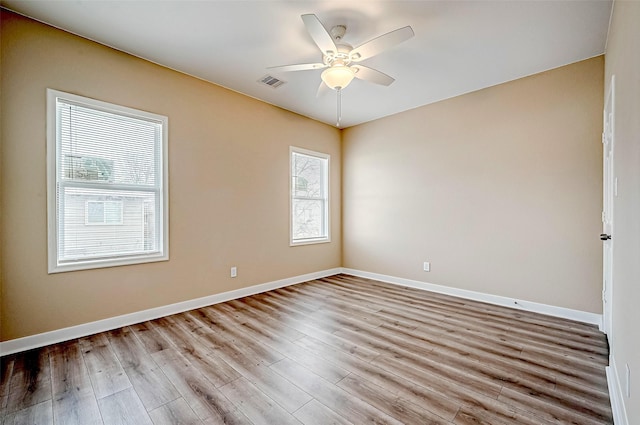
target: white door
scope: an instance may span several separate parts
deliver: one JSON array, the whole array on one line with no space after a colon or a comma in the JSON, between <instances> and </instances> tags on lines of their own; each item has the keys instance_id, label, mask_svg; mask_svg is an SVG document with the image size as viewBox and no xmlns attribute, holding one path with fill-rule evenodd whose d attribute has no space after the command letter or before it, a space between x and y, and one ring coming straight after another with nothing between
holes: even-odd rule
<instances>
[{"instance_id":1,"label":"white door","mask_svg":"<svg viewBox=\"0 0 640 425\"><path fill-rule=\"evenodd\" d=\"M617 194L617 183L614 173L613 155L614 151L614 106L615 76L612 76L611 83L605 101L602 143L603 141L603 210L602 219L603 225L601 239L603 242L603 331L608 335L610 343L612 339L612 322L613 268L612 255L614 242L612 238L613 230L613 217L614 198Z\"/></svg>"}]
</instances>

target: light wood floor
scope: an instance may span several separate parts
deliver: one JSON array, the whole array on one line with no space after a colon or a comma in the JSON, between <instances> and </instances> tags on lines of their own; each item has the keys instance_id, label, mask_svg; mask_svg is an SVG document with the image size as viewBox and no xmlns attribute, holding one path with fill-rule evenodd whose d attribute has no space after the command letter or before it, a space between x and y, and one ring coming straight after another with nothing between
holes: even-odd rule
<instances>
[{"instance_id":1,"label":"light wood floor","mask_svg":"<svg viewBox=\"0 0 640 425\"><path fill-rule=\"evenodd\" d=\"M338 275L2 358L0 393L1 416L6 424L270 424L492 424L571 424L613 424L604 370L608 353L606 339L594 326L455 298L344 275Z\"/></svg>"}]
</instances>

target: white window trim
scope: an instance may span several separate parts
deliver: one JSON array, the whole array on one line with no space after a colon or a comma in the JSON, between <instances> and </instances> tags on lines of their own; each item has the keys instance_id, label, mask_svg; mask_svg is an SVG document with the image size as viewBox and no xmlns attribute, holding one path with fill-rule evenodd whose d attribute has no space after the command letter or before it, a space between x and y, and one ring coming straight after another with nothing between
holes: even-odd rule
<instances>
[{"instance_id":1,"label":"white window trim","mask_svg":"<svg viewBox=\"0 0 640 425\"><path fill-rule=\"evenodd\" d=\"M164 261L169 260L169 214L168 148L168 117L72 94L52 89L47 89L46 129L47 147L46 157L47 161L47 213L48 235L48 274L54 273L110 267ZM162 190L158 192L162 215L158 232L158 245L160 249L158 253L150 254L129 254L120 258L114 255L110 258L90 259L83 259L75 263L58 264L58 214L56 202L57 166L56 102L58 98L86 105L112 113L153 120L160 122L162 126L161 157L161 168L158 172L162 183Z\"/></svg>"},{"instance_id":2,"label":"white window trim","mask_svg":"<svg viewBox=\"0 0 640 425\"><path fill-rule=\"evenodd\" d=\"M330 155L323 153L310 150L293 146L290 146L289 153L289 216L290 246L298 246L316 244L327 243L331 242L330 198L330 176L331 164ZM292 169L292 163L293 153L298 153L327 160L326 196L324 216L325 220L326 236L315 238L293 240L293 189L292 184L293 180Z\"/></svg>"}]
</instances>

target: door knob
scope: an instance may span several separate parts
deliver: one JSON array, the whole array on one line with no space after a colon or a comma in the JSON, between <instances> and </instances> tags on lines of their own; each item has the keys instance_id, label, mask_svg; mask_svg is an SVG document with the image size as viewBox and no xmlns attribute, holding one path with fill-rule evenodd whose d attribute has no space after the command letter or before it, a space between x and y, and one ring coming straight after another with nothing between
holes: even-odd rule
<instances>
[{"instance_id":1,"label":"door knob","mask_svg":"<svg viewBox=\"0 0 640 425\"><path fill-rule=\"evenodd\" d=\"M606 234L602 233L604 234L600 234L600 239L604 241L609 240L611 239L611 235Z\"/></svg>"}]
</instances>

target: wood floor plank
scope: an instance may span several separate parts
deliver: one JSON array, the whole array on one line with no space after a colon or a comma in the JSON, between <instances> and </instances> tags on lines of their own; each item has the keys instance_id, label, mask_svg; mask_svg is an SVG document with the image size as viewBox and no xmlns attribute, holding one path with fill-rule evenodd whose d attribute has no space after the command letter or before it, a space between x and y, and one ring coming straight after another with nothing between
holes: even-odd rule
<instances>
[{"instance_id":1,"label":"wood floor plank","mask_svg":"<svg viewBox=\"0 0 640 425\"><path fill-rule=\"evenodd\" d=\"M183 315L177 315L172 317L168 317L163 320L153 321L152 326L157 327L157 331L165 336L167 340L171 341L185 358L195 367L211 382L218 388L240 377L241 375L216 354L211 350L204 348L199 340L187 330Z\"/></svg>"},{"instance_id":2,"label":"wood floor plank","mask_svg":"<svg viewBox=\"0 0 640 425\"><path fill-rule=\"evenodd\" d=\"M140 342L130 329L126 328L108 332L107 336L114 352L118 358L135 390L140 399L147 410L152 410L179 397L179 394L173 385L166 377L160 368L151 358Z\"/></svg>"},{"instance_id":3,"label":"wood floor plank","mask_svg":"<svg viewBox=\"0 0 640 425\"><path fill-rule=\"evenodd\" d=\"M487 395L483 392L470 391L464 388L464 381L458 383L454 382L448 382L436 374L428 372L422 369L408 366L389 358L380 358L378 364L382 367L422 387L427 388L445 397L451 401L457 402L460 408L465 407L473 409L475 411L491 411L501 418L510 417L518 411L500 400L500 396L496 399ZM541 421L533 421L533 423L538 423Z\"/></svg>"},{"instance_id":4,"label":"wood floor plank","mask_svg":"<svg viewBox=\"0 0 640 425\"><path fill-rule=\"evenodd\" d=\"M50 399L36 404L35 404L26 408L9 414L4 418L3 425L23 425L27 424L44 425L53 425L52 403Z\"/></svg>"},{"instance_id":5,"label":"wood floor plank","mask_svg":"<svg viewBox=\"0 0 640 425\"><path fill-rule=\"evenodd\" d=\"M342 317L346 317L351 319L345 323L346 326L371 326L376 327L380 325L383 321L377 318L371 309L360 309L351 303L334 298L318 298L317 296L309 295L298 288L292 287L287 288L281 288L273 292L275 292L296 303L314 303L313 305L317 306L316 310L310 313L310 317L317 315L324 315L327 311L338 314Z\"/></svg>"},{"instance_id":6,"label":"wood floor plank","mask_svg":"<svg viewBox=\"0 0 640 425\"><path fill-rule=\"evenodd\" d=\"M52 399L51 384L50 379L45 380L39 380L31 385L25 387L21 386L13 388L7 399L5 411L7 414L21 410Z\"/></svg>"},{"instance_id":7,"label":"wood floor plank","mask_svg":"<svg viewBox=\"0 0 640 425\"><path fill-rule=\"evenodd\" d=\"M338 337L333 333L343 329L332 321L319 319L316 316L313 321L297 312L292 313L286 312L281 312L278 316L290 326L306 334L324 342L343 351L358 357L366 361L369 361L377 357L380 353L360 345L354 343L344 338ZM270 302L261 299L257 302L267 304ZM295 309L285 309L289 311ZM324 326L328 330L323 330Z\"/></svg>"},{"instance_id":8,"label":"wood floor plank","mask_svg":"<svg viewBox=\"0 0 640 425\"><path fill-rule=\"evenodd\" d=\"M56 424L75 425L99 425L103 424L96 397L91 388L72 389L56 395L53 400L53 416Z\"/></svg>"},{"instance_id":9,"label":"wood floor plank","mask_svg":"<svg viewBox=\"0 0 640 425\"><path fill-rule=\"evenodd\" d=\"M113 351L123 368L133 368L140 367L149 358L149 354L140 340L136 337L134 332L129 327L125 327L106 332L106 335Z\"/></svg>"},{"instance_id":10,"label":"wood floor plank","mask_svg":"<svg viewBox=\"0 0 640 425\"><path fill-rule=\"evenodd\" d=\"M416 354L412 352L400 352L400 355L386 356L382 356L372 362L372 364L378 364L377 362L386 357L390 357L397 362L437 376L454 384L479 393L492 398L497 398L504 383L502 380L486 379L486 377L481 378L471 373L464 369L458 369L433 360L427 355Z\"/></svg>"},{"instance_id":11,"label":"wood floor plank","mask_svg":"<svg viewBox=\"0 0 640 425\"><path fill-rule=\"evenodd\" d=\"M150 322L145 322L132 325L129 328L133 331L149 353L154 353L169 348L173 348L172 344L160 335L153 326L151 326Z\"/></svg>"},{"instance_id":12,"label":"wood floor plank","mask_svg":"<svg viewBox=\"0 0 640 425\"><path fill-rule=\"evenodd\" d=\"M201 420L210 420L215 423L234 424L250 424L250 420L209 381L185 358L175 349L165 349L152 354L153 357L189 405Z\"/></svg>"},{"instance_id":13,"label":"wood floor plank","mask_svg":"<svg viewBox=\"0 0 640 425\"><path fill-rule=\"evenodd\" d=\"M7 394L0 396L0 424L2 419L3 419L7 412L8 394Z\"/></svg>"},{"instance_id":14,"label":"wood floor plank","mask_svg":"<svg viewBox=\"0 0 640 425\"><path fill-rule=\"evenodd\" d=\"M241 373L241 375L264 392L291 413L297 410L306 403L311 400L311 396L275 373L265 364L258 364L256 365L234 352L232 353L222 349L219 354L223 359Z\"/></svg>"},{"instance_id":15,"label":"wood floor plank","mask_svg":"<svg viewBox=\"0 0 640 425\"><path fill-rule=\"evenodd\" d=\"M53 415L55 423L73 425L98 425L103 424L98 405L87 369L84 362L81 348L77 339L52 346L50 353L53 400Z\"/></svg>"},{"instance_id":16,"label":"wood floor plank","mask_svg":"<svg viewBox=\"0 0 640 425\"><path fill-rule=\"evenodd\" d=\"M123 390L100 399L98 401L103 420L105 425L153 425L153 424L147 412L135 391L131 387Z\"/></svg>"},{"instance_id":17,"label":"wood floor plank","mask_svg":"<svg viewBox=\"0 0 640 425\"><path fill-rule=\"evenodd\" d=\"M507 388L503 388L498 400L507 403L531 414L555 423L562 424L591 425L599 425L611 423L613 420L611 416L603 415L599 412L595 412L590 408L588 404L581 405L575 405L569 401L565 401L566 404L570 404L570 408L564 408L549 400L548 397L541 398L538 393L526 394Z\"/></svg>"},{"instance_id":18,"label":"wood floor plank","mask_svg":"<svg viewBox=\"0 0 640 425\"><path fill-rule=\"evenodd\" d=\"M15 357L14 355L8 355L0 358L0 396L6 396L9 392L11 379Z\"/></svg>"},{"instance_id":19,"label":"wood floor plank","mask_svg":"<svg viewBox=\"0 0 640 425\"><path fill-rule=\"evenodd\" d=\"M267 293L264 293L255 295L252 300L271 310L274 315L280 319L290 319L294 323L302 323L304 328L299 330L304 333L309 332L309 328L313 328L320 331L331 333L341 328L341 326L328 320L319 321L307 321L308 312L292 303L290 304L283 302Z\"/></svg>"},{"instance_id":20,"label":"wood floor plank","mask_svg":"<svg viewBox=\"0 0 640 425\"><path fill-rule=\"evenodd\" d=\"M253 338L259 341L267 347L271 348L296 361L307 368L331 382L335 383L348 375L347 371L331 364L327 363L324 359L305 349L287 339L279 333L283 326L273 327L267 323L256 320L251 316L243 312L238 312L233 315L236 317L236 325L242 327L242 331L248 334Z\"/></svg>"},{"instance_id":21,"label":"wood floor plank","mask_svg":"<svg viewBox=\"0 0 640 425\"><path fill-rule=\"evenodd\" d=\"M310 394L314 394L314 398L332 410L341 412L341 415L351 422L358 424L368 423L385 424L394 424L399 425L402 423L360 399L360 398L352 396L347 392L316 375L289 359L285 359L270 366L273 369L292 382L300 386Z\"/></svg>"},{"instance_id":22,"label":"wood floor plank","mask_svg":"<svg viewBox=\"0 0 640 425\"><path fill-rule=\"evenodd\" d=\"M274 352L263 347L251 340L245 335L239 335L237 330L229 323L220 322L215 313L209 312L207 307L189 313L189 316L200 323L200 329L215 346L213 351L227 351L231 350L241 352L242 356L253 359L258 363L271 364L284 358L280 353Z\"/></svg>"},{"instance_id":23,"label":"wood floor plank","mask_svg":"<svg viewBox=\"0 0 640 425\"><path fill-rule=\"evenodd\" d=\"M245 301L247 299L244 299L230 301L224 304L245 315L250 317L254 320L264 324L274 330L283 338L292 342L305 336L305 334L288 326L287 326L280 321L261 313L261 312L254 309Z\"/></svg>"},{"instance_id":24,"label":"wood floor plank","mask_svg":"<svg viewBox=\"0 0 640 425\"><path fill-rule=\"evenodd\" d=\"M354 374L352 374L340 381L337 385L342 388L373 406L406 424L421 424L444 425L450 424L450 422L425 409L406 400L401 397L389 397L385 389L362 378Z\"/></svg>"},{"instance_id":25,"label":"wood floor plank","mask_svg":"<svg viewBox=\"0 0 640 425\"><path fill-rule=\"evenodd\" d=\"M17 387L27 387L36 385L37 381L44 380L50 380L50 372L49 347L44 347L19 353L15 355L11 377L10 392Z\"/></svg>"},{"instance_id":26,"label":"wood floor plank","mask_svg":"<svg viewBox=\"0 0 640 425\"><path fill-rule=\"evenodd\" d=\"M528 396L532 396L539 400L550 404L565 410L601 420L605 422L610 421L613 419L611 408L605 403L594 403L578 395L572 394L568 392L561 392L556 389L553 390L530 383L520 383L519 385L509 384L502 389L502 396L507 389L515 391Z\"/></svg>"},{"instance_id":27,"label":"wood floor plank","mask_svg":"<svg viewBox=\"0 0 640 425\"><path fill-rule=\"evenodd\" d=\"M419 343L427 343L435 346L434 351L440 351L448 353L453 353L491 366L496 369L500 369L523 379L534 381L543 385L547 385L551 387L555 387L555 375L543 366L524 361L514 360L513 356L508 360L504 360L508 355L501 355L499 351L490 346L472 346L476 344L467 344L456 339L450 339L444 338L440 335L432 336L427 333L416 330L412 332L407 332L395 329L395 332L408 338L417 339ZM385 324L380 327L384 328Z\"/></svg>"},{"instance_id":28,"label":"wood floor plank","mask_svg":"<svg viewBox=\"0 0 640 425\"><path fill-rule=\"evenodd\" d=\"M292 425L300 425L300 422L293 416L250 382L246 379L242 377L221 387L221 390L255 425L269 425L273 424Z\"/></svg>"},{"instance_id":29,"label":"wood floor plank","mask_svg":"<svg viewBox=\"0 0 640 425\"><path fill-rule=\"evenodd\" d=\"M590 402L610 407L610 401L607 389L598 389L590 387L568 380L560 379L560 378L556 380L556 386L555 388L559 393L572 395Z\"/></svg>"},{"instance_id":30,"label":"wood floor plank","mask_svg":"<svg viewBox=\"0 0 640 425\"><path fill-rule=\"evenodd\" d=\"M154 425L200 425L203 423L189 406L183 398L179 398L150 411L149 413Z\"/></svg>"},{"instance_id":31,"label":"wood floor plank","mask_svg":"<svg viewBox=\"0 0 640 425\"><path fill-rule=\"evenodd\" d=\"M22 410L52 399L51 376L49 354L50 350L49 346L20 353L15 356L11 378L11 382L5 408L4 411L8 414ZM29 410L29 415L35 414L39 409Z\"/></svg>"},{"instance_id":32,"label":"wood floor plank","mask_svg":"<svg viewBox=\"0 0 640 425\"><path fill-rule=\"evenodd\" d=\"M276 351L269 349L262 344L241 331L232 320L219 310L218 306L214 305L207 308L201 309L209 319L211 321L216 321L224 331L224 335L228 340L237 345L241 345L244 350L250 350L258 357L264 360L265 364L272 364L282 359L283 355Z\"/></svg>"},{"instance_id":33,"label":"wood floor plank","mask_svg":"<svg viewBox=\"0 0 640 425\"><path fill-rule=\"evenodd\" d=\"M595 326L518 309L513 309L342 274L338 274L30 351L0 357L0 422L11 424L99 425L104 423L169 424L245 424L300 423L309 425L370 423L458 425L614 425L604 369L608 364L607 339Z\"/></svg>"},{"instance_id":34,"label":"wood floor plank","mask_svg":"<svg viewBox=\"0 0 640 425\"><path fill-rule=\"evenodd\" d=\"M583 358L586 362L598 364L602 366L608 364L603 359L607 357L589 352L585 352L570 346L561 346L549 340L542 341L512 333L507 330L501 329L489 329L479 324L464 322L456 320L445 320L440 325L449 332L453 331L465 336L470 333L475 336L484 336L493 340L498 340L518 345L523 351L544 353L545 355L554 354L560 356L568 356L574 358Z\"/></svg>"},{"instance_id":35,"label":"wood floor plank","mask_svg":"<svg viewBox=\"0 0 640 425\"><path fill-rule=\"evenodd\" d=\"M50 364L52 383L52 391L54 396L74 389L82 390L85 389L91 389L91 383L89 379L89 374L84 362L81 347L77 340L71 340L51 347L50 352Z\"/></svg>"},{"instance_id":36,"label":"wood floor plank","mask_svg":"<svg viewBox=\"0 0 640 425\"><path fill-rule=\"evenodd\" d=\"M293 414L299 421L305 425L354 425L353 423L347 420L335 412L314 399L313 399Z\"/></svg>"},{"instance_id":37,"label":"wood floor plank","mask_svg":"<svg viewBox=\"0 0 640 425\"><path fill-rule=\"evenodd\" d=\"M462 406L460 410L452 422L456 425L551 425L552 423L542 419L526 414L526 412L521 413L503 404L489 405L480 407L472 406Z\"/></svg>"},{"instance_id":38,"label":"wood floor plank","mask_svg":"<svg viewBox=\"0 0 640 425\"><path fill-rule=\"evenodd\" d=\"M362 330L359 332L355 332L350 329L346 329L334 332L334 334L347 340L355 342L361 345L376 351L381 355L388 354L398 356L402 356L408 352L420 353L422 356L433 350L434 346L429 344L422 343L416 344L407 339L403 339L395 338L394 334L385 328L379 328L371 330Z\"/></svg>"},{"instance_id":39,"label":"wood floor plank","mask_svg":"<svg viewBox=\"0 0 640 425\"><path fill-rule=\"evenodd\" d=\"M111 395L131 387L131 383L118 359L112 349L105 333L102 333L79 339L79 342L82 349L83 356L97 399Z\"/></svg>"},{"instance_id":40,"label":"wood floor plank","mask_svg":"<svg viewBox=\"0 0 640 425\"><path fill-rule=\"evenodd\" d=\"M320 285L318 285L319 281L311 281L305 284L295 285L279 289L288 293L292 293L302 294L310 298L316 299L320 302L322 308L327 303L338 308L357 312L361 315L369 315L380 310L380 307L372 303L368 303L366 302L355 304L347 297L342 296L333 291L328 290Z\"/></svg>"},{"instance_id":41,"label":"wood floor plank","mask_svg":"<svg viewBox=\"0 0 640 425\"><path fill-rule=\"evenodd\" d=\"M313 350L330 362L335 364L384 388L387 393L402 397L419 405L447 420L452 420L460 406L457 402L449 400L445 397L427 388L415 384L408 380L355 357L350 356L334 348L312 338L304 338L295 342Z\"/></svg>"}]
</instances>

